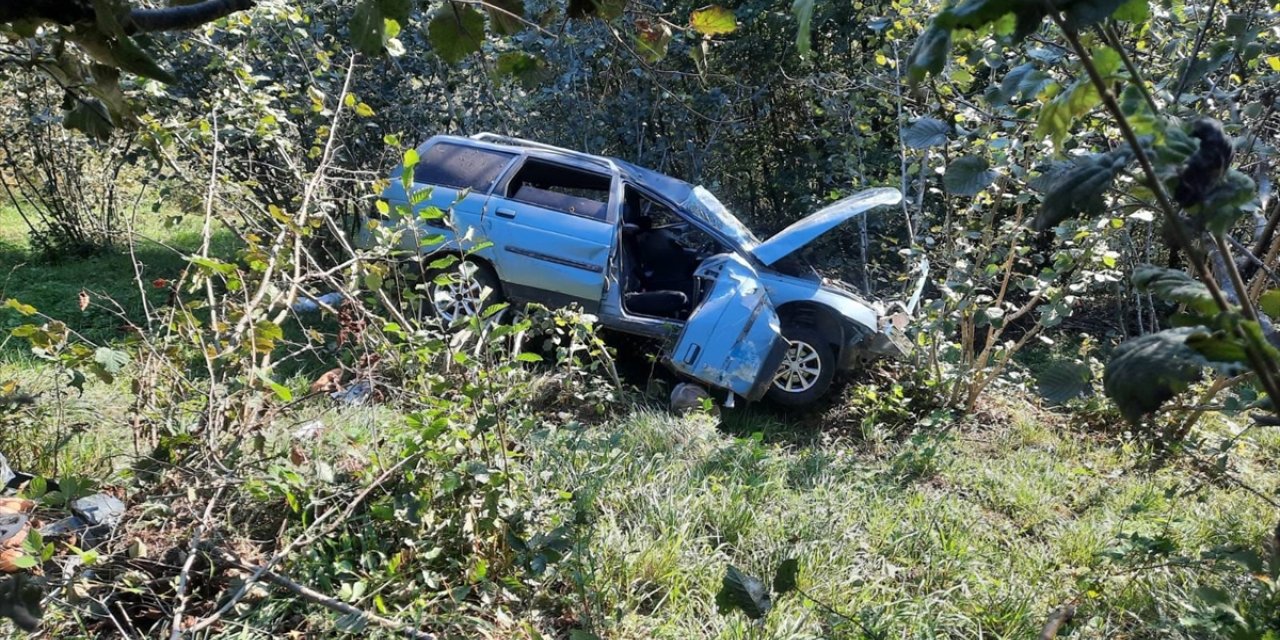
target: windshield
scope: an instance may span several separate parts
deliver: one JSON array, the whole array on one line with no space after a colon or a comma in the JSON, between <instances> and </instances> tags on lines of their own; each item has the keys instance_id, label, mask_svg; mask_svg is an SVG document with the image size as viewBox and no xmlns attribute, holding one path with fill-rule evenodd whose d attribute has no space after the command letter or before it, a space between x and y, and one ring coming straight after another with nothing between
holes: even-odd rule
<instances>
[{"instance_id":1,"label":"windshield","mask_svg":"<svg viewBox=\"0 0 1280 640\"><path fill-rule=\"evenodd\" d=\"M692 191L687 200L681 204L681 208L687 211L704 223L734 241L744 250L750 250L759 244L758 240L746 226L729 212L725 206L703 187L697 186Z\"/></svg>"}]
</instances>

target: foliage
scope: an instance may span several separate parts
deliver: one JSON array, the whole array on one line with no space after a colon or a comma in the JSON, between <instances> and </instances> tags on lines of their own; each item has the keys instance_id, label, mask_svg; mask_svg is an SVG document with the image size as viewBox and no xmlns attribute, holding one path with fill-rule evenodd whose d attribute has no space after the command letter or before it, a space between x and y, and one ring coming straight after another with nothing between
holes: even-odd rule
<instances>
[{"instance_id":1,"label":"foliage","mask_svg":"<svg viewBox=\"0 0 1280 640\"><path fill-rule=\"evenodd\" d=\"M211 0L219 11L175 29L153 28L160 13L124 2L36 3L0 10L4 185L49 255L93 247L140 249L138 233L161 218L197 232L175 255L133 254L113 294L4 286L10 354L21 341L45 377L0 388L5 395L43 388L40 403L4 416L5 432L33 438L14 458L66 477L64 442L109 437L67 419L106 396L129 404L107 417L130 464L97 463L132 495L128 537L165 544L163 562L144 563L122 548L104 548L88 578L42 562L61 593L48 624L68 624L63 602L101 633L114 632L88 601L109 600L146 634L231 619L274 633L367 633L370 625L462 636L679 637L701 634L1034 636L1048 611L1069 600L1089 613L1071 623L1082 636L1267 634L1275 594L1206 550L1227 537L1254 548L1276 506L1268 499L1270 436L1238 419L1271 425L1276 384L1277 209L1270 195L1277 133L1273 86L1280 71L1273 8L1228 3L1067 0L1051 5L1010 0L826 2L649 5L606 1L449 3L351 0L308 6ZM909 331L917 349L905 367L874 368L822 419L783 424L769 414L726 412L728 438L704 423L619 411L619 377L593 318L574 310L496 308L450 328L419 317L423 299L392 234L377 251L355 251L350 237L393 166L427 133L493 130L622 157L711 187L762 236L855 189L890 184L904 191L903 207L873 212L808 252L821 271L892 303L905 297L911 264L930 258L930 286ZM1077 425L1017 403L1032 382ZM294 306L333 290L344 302L308 320ZM331 600L309 605L271 575L317 590ZM311 440L293 432L317 420L346 430ZM329 413L330 392L377 405ZM309 380L328 368L343 389L311 390ZM1091 394L1101 370L1101 386L1131 427ZM1163 444L1184 457L1148 459L1154 436ZM769 583L735 567L777 567ZM1060 358L1029 375L1039 348ZM465 255L428 264L443 273ZM313 616L336 602L356 610ZM38 14L59 3L80 13ZM54 445L38 436L52 422Z\"/></svg>"}]
</instances>

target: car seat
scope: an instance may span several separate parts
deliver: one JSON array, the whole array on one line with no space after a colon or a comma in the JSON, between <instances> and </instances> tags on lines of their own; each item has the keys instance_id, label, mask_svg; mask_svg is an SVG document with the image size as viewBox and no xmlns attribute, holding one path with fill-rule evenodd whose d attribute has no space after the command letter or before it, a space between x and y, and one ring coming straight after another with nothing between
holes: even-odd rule
<instances>
[{"instance_id":1,"label":"car seat","mask_svg":"<svg viewBox=\"0 0 1280 640\"><path fill-rule=\"evenodd\" d=\"M624 287L623 306L629 312L648 316L674 318L680 318L689 311L689 297L687 293L674 289L655 288L647 276L647 263L652 261L641 253L643 245L641 236L650 231L644 227L651 227L651 221L647 218L642 218L635 224L624 224L622 233L624 277Z\"/></svg>"}]
</instances>

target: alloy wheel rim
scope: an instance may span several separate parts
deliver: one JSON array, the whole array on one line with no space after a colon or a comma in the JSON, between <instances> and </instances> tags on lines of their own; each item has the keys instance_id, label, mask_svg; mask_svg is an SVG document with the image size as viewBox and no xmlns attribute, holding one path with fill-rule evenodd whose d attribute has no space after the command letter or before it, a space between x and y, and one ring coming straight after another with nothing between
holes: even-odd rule
<instances>
[{"instance_id":1,"label":"alloy wheel rim","mask_svg":"<svg viewBox=\"0 0 1280 640\"><path fill-rule=\"evenodd\" d=\"M803 341L788 340L789 348L774 378L773 385L781 390L790 393L801 393L812 389L818 382L822 369L821 357L813 346Z\"/></svg>"},{"instance_id":2,"label":"alloy wheel rim","mask_svg":"<svg viewBox=\"0 0 1280 640\"><path fill-rule=\"evenodd\" d=\"M445 284L433 284L431 302L436 314L445 325L452 325L457 319L480 315L482 300L483 286L479 280L474 277L474 269L469 269L465 263L456 277Z\"/></svg>"}]
</instances>

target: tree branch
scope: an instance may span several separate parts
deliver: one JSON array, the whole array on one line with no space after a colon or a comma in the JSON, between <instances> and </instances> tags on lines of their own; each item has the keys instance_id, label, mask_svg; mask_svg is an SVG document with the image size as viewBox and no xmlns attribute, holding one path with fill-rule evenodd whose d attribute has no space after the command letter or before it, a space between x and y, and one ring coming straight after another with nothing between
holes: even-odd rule
<instances>
[{"instance_id":1,"label":"tree branch","mask_svg":"<svg viewBox=\"0 0 1280 640\"><path fill-rule=\"evenodd\" d=\"M190 30L240 11L251 9L255 4L255 0L204 0L194 4L156 9L147 9L136 8L129 11L127 31L135 32L149 32Z\"/></svg>"},{"instance_id":2,"label":"tree branch","mask_svg":"<svg viewBox=\"0 0 1280 640\"><path fill-rule=\"evenodd\" d=\"M194 4L155 9L133 8L120 20L127 34L139 33L188 30L255 6L255 0L203 0ZM96 12L92 3L85 0L34 0L27 2L0 2L0 23L5 23L26 20L55 23L66 26L82 23L92 23L96 21Z\"/></svg>"},{"instance_id":3,"label":"tree branch","mask_svg":"<svg viewBox=\"0 0 1280 640\"><path fill-rule=\"evenodd\" d=\"M421 631L411 625L392 619L379 616L335 599L273 571L262 571L262 576L265 580L283 588L307 600L348 616L373 623L379 626L396 632L406 637L416 640L438 640L438 635ZM254 566L221 549L214 548L210 551L224 563L243 570L253 570Z\"/></svg>"}]
</instances>

